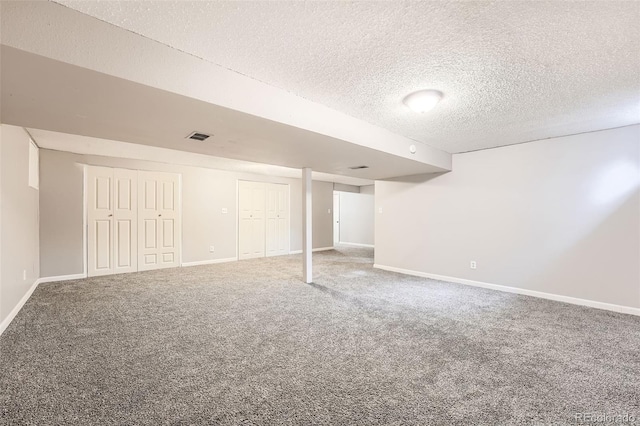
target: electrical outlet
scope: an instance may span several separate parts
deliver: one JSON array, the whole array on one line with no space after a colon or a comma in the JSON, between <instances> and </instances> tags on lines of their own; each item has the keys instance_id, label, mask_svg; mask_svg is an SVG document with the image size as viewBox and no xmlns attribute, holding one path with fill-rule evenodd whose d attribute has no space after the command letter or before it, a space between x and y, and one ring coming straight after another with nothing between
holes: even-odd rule
<instances>
[{"instance_id":1,"label":"electrical outlet","mask_svg":"<svg viewBox=\"0 0 640 426\"><path fill-rule=\"evenodd\" d=\"M473 269L477 269L477 265L476 261L471 261L470 264L470 268Z\"/></svg>"},{"instance_id":2,"label":"electrical outlet","mask_svg":"<svg viewBox=\"0 0 640 426\"><path fill-rule=\"evenodd\" d=\"M215 248L212 244L209 248L209 250L212 254L215 250Z\"/></svg>"},{"instance_id":3,"label":"electrical outlet","mask_svg":"<svg viewBox=\"0 0 640 426\"><path fill-rule=\"evenodd\" d=\"M23 280L25 280L26 282L27 276L27 271L25 270L23 270Z\"/></svg>"},{"instance_id":4,"label":"electrical outlet","mask_svg":"<svg viewBox=\"0 0 640 426\"><path fill-rule=\"evenodd\" d=\"M222 214L226 214L228 213L228 209L226 208L222 208L221 210Z\"/></svg>"},{"instance_id":5,"label":"electrical outlet","mask_svg":"<svg viewBox=\"0 0 640 426\"><path fill-rule=\"evenodd\" d=\"M383 209L381 206L378 210L381 215L383 213Z\"/></svg>"}]
</instances>

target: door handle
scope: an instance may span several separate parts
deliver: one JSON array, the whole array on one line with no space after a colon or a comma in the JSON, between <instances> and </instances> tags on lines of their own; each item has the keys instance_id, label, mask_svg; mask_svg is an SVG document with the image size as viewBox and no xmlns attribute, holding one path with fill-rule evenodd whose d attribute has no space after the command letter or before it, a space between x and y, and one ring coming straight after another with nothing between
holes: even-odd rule
<instances>
[{"instance_id":1,"label":"door handle","mask_svg":"<svg viewBox=\"0 0 640 426\"><path fill-rule=\"evenodd\" d=\"M113 215L114 214L109 214L108 217L112 217Z\"/></svg>"},{"instance_id":2,"label":"door handle","mask_svg":"<svg viewBox=\"0 0 640 426\"><path fill-rule=\"evenodd\" d=\"M163 215L159 214L158 217L161 217Z\"/></svg>"}]
</instances>

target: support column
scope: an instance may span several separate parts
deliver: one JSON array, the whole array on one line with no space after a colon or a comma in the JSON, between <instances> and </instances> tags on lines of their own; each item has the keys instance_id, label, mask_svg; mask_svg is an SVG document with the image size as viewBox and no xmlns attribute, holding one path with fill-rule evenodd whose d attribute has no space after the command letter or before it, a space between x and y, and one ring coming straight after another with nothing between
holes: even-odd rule
<instances>
[{"instance_id":1,"label":"support column","mask_svg":"<svg viewBox=\"0 0 640 426\"><path fill-rule=\"evenodd\" d=\"M302 208L303 222L302 238L303 266L303 278L306 283L311 283L313 280L312 267L312 172L311 168L302 168L302 196L303 204Z\"/></svg>"}]
</instances>

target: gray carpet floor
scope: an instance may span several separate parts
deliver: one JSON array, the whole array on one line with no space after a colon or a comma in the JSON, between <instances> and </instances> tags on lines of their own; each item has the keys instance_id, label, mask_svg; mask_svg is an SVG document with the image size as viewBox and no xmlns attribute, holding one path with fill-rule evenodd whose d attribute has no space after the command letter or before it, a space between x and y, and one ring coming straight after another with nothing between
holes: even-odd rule
<instances>
[{"instance_id":1,"label":"gray carpet floor","mask_svg":"<svg viewBox=\"0 0 640 426\"><path fill-rule=\"evenodd\" d=\"M0 339L0 424L78 425L145 424L199 425L204 424L253 425L296 424L403 425L537 425L576 424L575 413L630 414L640 423L640 318L534 298L408 276L373 269L371 249L343 249L315 254L315 284L301 284L301 255L42 284Z\"/></svg>"}]
</instances>

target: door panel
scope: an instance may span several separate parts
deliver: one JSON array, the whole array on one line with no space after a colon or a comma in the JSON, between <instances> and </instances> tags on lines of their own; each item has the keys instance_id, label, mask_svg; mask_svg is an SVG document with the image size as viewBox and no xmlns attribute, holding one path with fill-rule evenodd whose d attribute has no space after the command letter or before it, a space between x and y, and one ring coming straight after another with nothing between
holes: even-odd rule
<instances>
[{"instance_id":1,"label":"door panel","mask_svg":"<svg viewBox=\"0 0 640 426\"><path fill-rule=\"evenodd\" d=\"M254 218L252 221L252 244L251 257L265 257L265 223L264 218Z\"/></svg>"},{"instance_id":2,"label":"door panel","mask_svg":"<svg viewBox=\"0 0 640 426\"><path fill-rule=\"evenodd\" d=\"M114 230L114 273L134 272L138 270L137 265L137 246L138 242L137 227L137 172L132 170L118 169L114 169L114 208L113 212Z\"/></svg>"},{"instance_id":3,"label":"door panel","mask_svg":"<svg viewBox=\"0 0 640 426\"><path fill-rule=\"evenodd\" d=\"M97 170L96 173L100 173L95 178L94 185L95 183L95 191L94 198L96 210L111 211L112 191L112 182L113 178L112 169L106 170Z\"/></svg>"},{"instance_id":4,"label":"door panel","mask_svg":"<svg viewBox=\"0 0 640 426\"><path fill-rule=\"evenodd\" d=\"M175 190L173 182L163 182L163 210L169 210L173 211L175 204L174 205L175 199Z\"/></svg>"},{"instance_id":5,"label":"door panel","mask_svg":"<svg viewBox=\"0 0 640 426\"><path fill-rule=\"evenodd\" d=\"M144 227L145 231L144 236L144 249L153 249L157 248L157 222L155 218L153 219L144 219Z\"/></svg>"},{"instance_id":6,"label":"door panel","mask_svg":"<svg viewBox=\"0 0 640 426\"><path fill-rule=\"evenodd\" d=\"M119 210L132 210L132 200L133 196L132 191L132 180L125 177L121 176L116 178L117 185L116 202L116 208Z\"/></svg>"},{"instance_id":7,"label":"door panel","mask_svg":"<svg viewBox=\"0 0 640 426\"><path fill-rule=\"evenodd\" d=\"M130 241L132 240L132 223L128 220L117 220L116 233L117 242L115 245L117 251L116 262L116 267L121 268L125 268L132 267L132 254Z\"/></svg>"},{"instance_id":8,"label":"door panel","mask_svg":"<svg viewBox=\"0 0 640 426\"><path fill-rule=\"evenodd\" d=\"M156 181L149 177L143 174L144 178L144 209L146 210L157 211L157 204L156 199L157 201Z\"/></svg>"},{"instance_id":9,"label":"door panel","mask_svg":"<svg viewBox=\"0 0 640 426\"><path fill-rule=\"evenodd\" d=\"M266 238L267 256L289 254L289 190L288 185L278 184L267 184L266 189L267 205L266 216L267 220Z\"/></svg>"},{"instance_id":10,"label":"door panel","mask_svg":"<svg viewBox=\"0 0 640 426\"><path fill-rule=\"evenodd\" d=\"M87 201L87 262L87 268L88 276L99 276L113 273L113 211L112 207L113 201L113 169L100 167L87 167Z\"/></svg>"},{"instance_id":11,"label":"door panel","mask_svg":"<svg viewBox=\"0 0 640 426\"><path fill-rule=\"evenodd\" d=\"M138 176L141 205L138 213L140 226L144 228L144 232L140 234L140 246L138 255L140 260L139 270L147 270L179 266L179 260L181 235L179 204L179 175L167 173L139 171Z\"/></svg>"},{"instance_id":12,"label":"door panel","mask_svg":"<svg viewBox=\"0 0 640 426\"><path fill-rule=\"evenodd\" d=\"M171 219L162 219L163 229L163 248L174 248L174 221Z\"/></svg>"},{"instance_id":13,"label":"door panel","mask_svg":"<svg viewBox=\"0 0 640 426\"><path fill-rule=\"evenodd\" d=\"M106 271L111 270L112 266L111 265L111 220L95 220L95 271Z\"/></svg>"},{"instance_id":14,"label":"door panel","mask_svg":"<svg viewBox=\"0 0 640 426\"><path fill-rule=\"evenodd\" d=\"M265 184L260 182L239 181L238 193L239 209L238 249L239 259L245 259L265 256Z\"/></svg>"}]
</instances>

